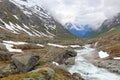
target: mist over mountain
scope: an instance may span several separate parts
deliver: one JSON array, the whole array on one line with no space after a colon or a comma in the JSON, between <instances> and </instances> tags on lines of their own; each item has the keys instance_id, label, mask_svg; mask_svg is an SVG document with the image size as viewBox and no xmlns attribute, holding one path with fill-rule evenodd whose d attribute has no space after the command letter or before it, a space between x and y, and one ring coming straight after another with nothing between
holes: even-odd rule
<instances>
[{"instance_id":1,"label":"mist over mountain","mask_svg":"<svg viewBox=\"0 0 120 80\"><path fill-rule=\"evenodd\" d=\"M93 35L95 31L93 30L89 24L83 25L76 24L66 23L66 26L68 30L69 31L73 34L78 37L84 38L89 37Z\"/></svg>"},{"instance_id":2,"label":"mist over mountain","mask_svg":"<svg viewBox=\"0 0 120 80\"><path fill-rule=\"evenodd\" d=\"M95 30L99 28L104 21L104 20L108 19L112 17L118 13L119 13L120 9L119 4L120 6L120 1L118 0L91 0L93 1L89 0L74 0L76 1L70 0L54 0L46 1L48 0L45 0L41 1L44 6L58 21L64 25L68 22L76 24L84 24L82 25L90 24L92 28L93 29Z\"/></svg>"},{"instance_id":3,"label":"mist over mountain","mask_svg":"<svg viewBox=\"0 0 120 80\"><path fill-rule=\"evenodd\" d=\"M0 10L1 14L0 19L0 28L6 31L4 31L4 32L8 31L14 34L18 34L16 35L23 34L28 35L28 37L31 36L36 37L53 38L60 38L64 37L64 38L68 36L69 38L71 35L58 21L57 22L43 6L42 8L41 2L34 0L9 0L11 1L7 0L1 0L1 5ZM7 35L3 33L2 33L1 35Z\"/></svg>"}]
</instances>

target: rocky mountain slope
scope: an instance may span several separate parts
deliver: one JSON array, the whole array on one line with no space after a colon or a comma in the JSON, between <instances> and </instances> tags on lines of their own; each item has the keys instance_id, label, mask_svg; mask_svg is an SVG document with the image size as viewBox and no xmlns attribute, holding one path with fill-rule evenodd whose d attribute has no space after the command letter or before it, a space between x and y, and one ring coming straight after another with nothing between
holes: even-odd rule
<instances>
[{"instance_id":1,"label":"rocky mountain slope","mask_svg":"<svg viewBox=\"0 0 120 80\"><path fill-rule=\"evenodd\" d=\"M59 23L40 5L40 0L38 4L38 1L32 2L35 0L30 0L26 1L22 0L1 0L0 3L0 37L4 39L11 39L22 36L25 38L29 37L28 36L34 37L38 37L42 38L40 37L49 38L62 38L71 37L71 34ZM14 37L15 36L17 37Z\"/></svg>"},{"instance_id":2,"label":"rocky mountain slope","mask_svg":"<svg viewBox=\"0 0 120 80\"><path fill-rule=\"evenodd\" d=\"M104 21L100 28L95 32L98 33L94 35L97 35L105 33L110 32L120 25L120 13L117 14L117 15Z\"/></svg>"}]
</instances>

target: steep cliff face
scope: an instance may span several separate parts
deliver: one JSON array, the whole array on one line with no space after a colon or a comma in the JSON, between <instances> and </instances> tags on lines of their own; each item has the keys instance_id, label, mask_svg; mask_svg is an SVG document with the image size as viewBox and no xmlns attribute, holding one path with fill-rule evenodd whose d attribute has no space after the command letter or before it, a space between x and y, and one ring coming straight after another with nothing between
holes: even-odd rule
<instances>
[{"instance_id":1,"label":"steep cliff face","mask_svg":"<svg viewBox=\"0 0 120 80\"><path fill-rule=\"evenodd\" d=\"M12 35L17 35L21 34L29 36L37 37L52 38L64 38L68 36L69 37L72 35L59 23L40 5L37 1L33 0L29 1L25 0L1 0L0 5L0 35L3 36L3 34L9 33L9 35L14 34ZM33 2L34 1L36 2Z\"/></svg>"}]
</instances>

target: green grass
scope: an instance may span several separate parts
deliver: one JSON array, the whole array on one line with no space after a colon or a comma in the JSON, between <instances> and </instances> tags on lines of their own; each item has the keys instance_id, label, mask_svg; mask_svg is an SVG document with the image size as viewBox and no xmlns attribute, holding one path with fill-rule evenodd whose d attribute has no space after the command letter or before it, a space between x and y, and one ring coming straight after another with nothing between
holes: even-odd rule
<instances>
[{"instance_id":1,"label":"green grass","mask_svg":"<svg viewBox=\"0 0 120 80\"><path fill-rule=\"evenodd\" d=\"M102 37L113 34L120 33L120 25L116 27L115 26L114 30L107 32L109 31L102 33L102 32L98 35L97 35L92 38L96 38L99 37L97 38Z\"/></svg>"},{"instance_id":2,"label":"green grass","mask_svg":"<svg viewBox=\"0 0 120 80\"><path fill-rule=\"evenodd\" d=\"M117 34L120 34L120 25L114 28L114 30L110 31L108 31L104 32L104 31L98 34L99 33L97 33L91 37L89 38L84 39L87 41L95 40L95 41L101 38L103 38L103 39L109 36Z\"/></svg>"}]
</instances>

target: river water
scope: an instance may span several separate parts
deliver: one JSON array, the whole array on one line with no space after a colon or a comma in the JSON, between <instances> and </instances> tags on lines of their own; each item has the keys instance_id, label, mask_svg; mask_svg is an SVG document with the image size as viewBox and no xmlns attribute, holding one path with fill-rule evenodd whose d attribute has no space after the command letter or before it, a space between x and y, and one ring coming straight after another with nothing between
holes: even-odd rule
<instances>
[{"instance_id":1,"label":"river water","mask_svg":"<svg viewBox=\"0 0 120 80\"><path fill-rule=\"evenodd\" d=\"M84 55L87 54L91 54L89 53L93 51L96 49L90 48L90 45L86 45L85 44L84 49L80 50L76 50L77 54L78 53L76 58L76 62L74 66L73 64L73 66L69 68L69 71L72 73L76 72L81 74L82 77L86 80L120 80L120 75L115 74L110 72L105 69L101 68L99 68L95 66L82 56L84 53Z\"/></svg>"}]
</instances>

